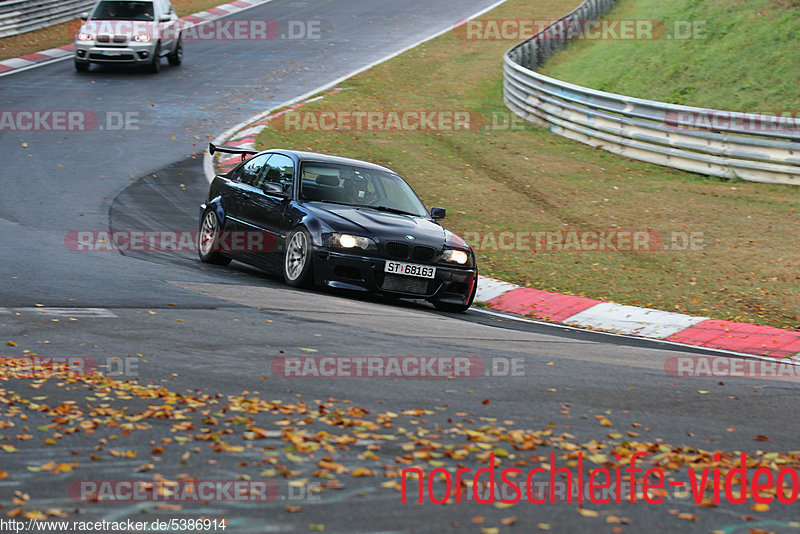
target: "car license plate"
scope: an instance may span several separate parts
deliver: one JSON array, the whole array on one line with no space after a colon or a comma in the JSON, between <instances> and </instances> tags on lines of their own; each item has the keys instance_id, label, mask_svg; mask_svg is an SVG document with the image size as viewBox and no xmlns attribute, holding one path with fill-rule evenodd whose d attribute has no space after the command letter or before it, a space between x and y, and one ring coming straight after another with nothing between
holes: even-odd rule
<instances>
[{"instance_id":1,"label":"car license plate","mask_svg":"<svg viewBox=\"0 0 800 534\"><path fill-rule=\"evenodd\" d=\"M106 56L118 56L122 53L120 51L112 50L102 50L101 49L100 54Z\"/></svg>"},{"instance_id":2,"label":"car license plate","mask_svg":"<svg viewBox=\"0 0 800 534\"><path fill-rule=\"evenodd\" d=\"M387 261L385 265L385 272L431 279L435 277L436 268L428 266L392 261Z\"/></svg>"}]
</instances>

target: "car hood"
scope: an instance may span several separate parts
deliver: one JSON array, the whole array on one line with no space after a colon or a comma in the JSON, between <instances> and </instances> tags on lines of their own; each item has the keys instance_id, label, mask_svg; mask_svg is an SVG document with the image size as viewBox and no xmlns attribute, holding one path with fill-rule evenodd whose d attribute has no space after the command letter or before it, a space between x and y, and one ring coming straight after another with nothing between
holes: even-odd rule
<instances>
[{"instance_id":1,"label":"car hood","mask_svg":"<svg viewBox=\"0 0 800 534\"><path fill-rule=\"evenodd\" d=\"M130 37L137 35L148 35L152 38L157 37L159 29L158 23L154 21L130 20L89 20L81 26L80 32L95 35L124 35Z\"/></svg>"},{"instance_id":2,"label":"car hood","mask_svg":"<svg viewBox=\"0 0 800 534\"><path fill-rule=\"evenodd\" d=\"M423 244L440 248L447 242L449 232L428 217L396 214L360 207L345 206L321 202L312 202L305 205L322 218L328 222L334 232L351 232L370 237L376 237L380 240L400 240L408 242L407 236L412 236L414 244Z\"/></svg>"}]
</instances>

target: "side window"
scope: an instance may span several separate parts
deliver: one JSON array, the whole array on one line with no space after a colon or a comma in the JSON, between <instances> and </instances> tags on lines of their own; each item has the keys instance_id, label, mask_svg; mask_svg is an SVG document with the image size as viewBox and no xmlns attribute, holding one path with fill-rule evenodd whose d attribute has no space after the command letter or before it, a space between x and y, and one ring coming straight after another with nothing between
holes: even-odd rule
<instances>
[{"instance_id":1,"label":"side window","mask_svg":"<svg viewBox=\"0 0 800 534\"><path fill-rule=\"evenodd\" d=\"M235 170L232 176L233 180L242 182L248 185L257 186L261 174L268 160L272 154L262 154L251 158L245 162Z\"/></svg>"},{"instance_id":2,"label":"side window","mask_svg":"<svg viewBox=\"0 0 800 534\"><path fill-rule=\"evenodd\" d=\"M292 159L287 156L280 154L274 154L267 163L266 171L262 176L260 181L257 187L263 187L264 183L268 182L277 183L281 185L285 194L292 196L293 176L294 163Z\"/></svg>"}]
</instances>

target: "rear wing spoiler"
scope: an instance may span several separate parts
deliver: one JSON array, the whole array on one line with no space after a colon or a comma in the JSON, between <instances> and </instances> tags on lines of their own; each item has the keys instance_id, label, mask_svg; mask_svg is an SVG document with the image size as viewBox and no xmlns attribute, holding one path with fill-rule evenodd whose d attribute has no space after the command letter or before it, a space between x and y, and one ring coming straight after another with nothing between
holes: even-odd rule
<instances>
[{"instance_id":1,"label":"rear wing spoiler","mask_svg":"<svg viewBox=\"0 0 800 534\"><path fill-rule=\"evenodd\" d=\"M240 154L243 162L248 156L256 155L259 151L253 149L249 149L237 147L223 146L217 146L212 143L209 143L209 153L213 156L217 152L235 154Z\"/></svg>"}]
</instances>

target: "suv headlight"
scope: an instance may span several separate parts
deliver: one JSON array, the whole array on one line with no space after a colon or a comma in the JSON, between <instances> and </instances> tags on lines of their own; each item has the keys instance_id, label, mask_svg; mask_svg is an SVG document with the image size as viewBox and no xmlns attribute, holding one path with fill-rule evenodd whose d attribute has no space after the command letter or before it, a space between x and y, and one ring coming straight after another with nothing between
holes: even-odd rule
<instances>
[{"instance_id":1,"label":"suv headlight","mask_svg":"<svg viewBox=\"0 0 800 534\"><path fill-rule=\"evenodd\" d=\"M366 237L347 234L332 233L329 239L329 245L339 248L350 249L358 248L362 250L376 250L377 248L376 243L371 239Z\"/></svg>"},{"instance_id":2,"label":"suv headlight","mask_svg":"<svg viewBox=\"0 0 800 534\"><path fill-rule=\"evenodd\" d=\"M442 260L446 262L455 263L461 265L466 265L469 261L469 254L465 251L454 249L446 249L442 256Z\"/></svg>"},{"instance_id":3,"label":"suv headlight","mask_svg":"<svg viewBox=\"0 0 800 534\"><path fill-rule=\"evenodd\" d=\"M87 41L93 41L94 39L93 35L90 33L79 32L77 35L77 40L86 42Z\"/></svg>"},{"instance_id":4,"label":"suv headlight","mask_svg":"<svg viewBox=\"0 0 800 534\"><path fill-rule=\"evenodd\" d=\"M133 41L142 43L146 43L151 41L151 36L147 34L138 34L140 35L136 35L133 37Z\"/></svg>"}]
</instances>

